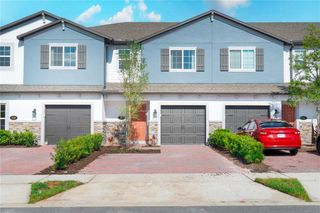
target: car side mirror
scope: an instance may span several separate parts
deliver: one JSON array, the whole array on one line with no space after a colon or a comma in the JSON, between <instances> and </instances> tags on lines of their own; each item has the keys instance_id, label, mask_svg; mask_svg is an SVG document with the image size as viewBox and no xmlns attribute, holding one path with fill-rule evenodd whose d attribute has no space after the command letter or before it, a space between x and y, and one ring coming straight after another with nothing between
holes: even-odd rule
<instances>
[{"instance_id":1,"label":"car side mirror","mask_svg":"<svg viewBox=\"0 0 320 213\"><path fill-rule=\"evenodd\" d=\"M244 129L242 127L238 127L237 130L240 131Z\"/></svg>"}]
</instances>

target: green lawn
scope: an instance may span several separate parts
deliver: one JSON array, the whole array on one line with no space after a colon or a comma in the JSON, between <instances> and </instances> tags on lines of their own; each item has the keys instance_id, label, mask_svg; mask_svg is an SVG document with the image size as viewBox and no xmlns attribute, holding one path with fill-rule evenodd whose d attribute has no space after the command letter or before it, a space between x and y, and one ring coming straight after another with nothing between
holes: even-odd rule
<instances>
[{"instance_id":1,"label":"green lawn","mask_svg":"<svg viewBox=\"0 0 320 213\"><path fill-rule=\"evenodd\" d=\"M297 179L293 178L270 178L264 179L258 178L254 180L256 181L255 182L259 183L271 188L290 195L304 200L310 202L311 200L306 191L302 185Z\"/></svg>"},{"instance_id":2,"label":"green lawn","mask_svg":"<svg viewBox=\"0 0 320 213\"><path fill-rule=\"evenodd\" d=\"M68 190L77 186L81 185L83 183L76 181L70 180L68 181L54 181L40 182L32 183L31 188L31 194L30 196L29 203L34 203L44 199L46 199L64 191Z\"/></svg>"}]
</instances>

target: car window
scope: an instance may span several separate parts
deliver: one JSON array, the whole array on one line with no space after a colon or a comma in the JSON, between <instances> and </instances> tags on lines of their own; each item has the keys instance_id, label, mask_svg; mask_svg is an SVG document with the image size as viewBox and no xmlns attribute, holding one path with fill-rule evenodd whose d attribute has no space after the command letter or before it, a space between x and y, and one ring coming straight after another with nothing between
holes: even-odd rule
<instances>
[{"instance_id":1,"label":"car window","mask_svg":"<svg viewBox=\"0 0 320 213\"><path fill-rule=\"evenodd\" d=\"M242 126L243 131L244 130L247 130L249 126L250 122L247 122L246 124Z\"/></svg>"},{"instance_id":2,"label":"car window","mask_svg":"<svg viewBox=\"0 0 320 213\"><path fill-rule=\"evenodd\" d=\"M256 125L254 121L253 121L249 124L248 128L249 130L253 130L256 129Z\"/></svg>"},{"instance_id":3,"label":"car window","mask_svg":"<svg viewBox=\"0 0 320 213\"><path fill-rule=\"evenodd\" d=\"M288 123L283 121L267 121L265 122L260 123L259 127L260 126L262 128L272 128L287 127L291 127L293 126Z\"/></svg>"}]
</instances>

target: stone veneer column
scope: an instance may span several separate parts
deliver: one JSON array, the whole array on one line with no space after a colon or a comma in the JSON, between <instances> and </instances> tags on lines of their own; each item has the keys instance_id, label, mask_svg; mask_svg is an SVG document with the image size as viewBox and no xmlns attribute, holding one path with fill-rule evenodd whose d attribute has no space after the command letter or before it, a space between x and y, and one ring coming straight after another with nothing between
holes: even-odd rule
<instances>
[{"instance_id":1,"label":"stone veneer column","mask_svg":"<svg viewBox=\"0 0 320 213\"><path fill-rule=\"evenodd\" d=\"M102 144L105 144L106 140L106 133L105 122L94 122L94 133L100 133L104 136L105 140L104 138L104 143Z\"/></svg>"},{"instance_id":2,"label":"stone veneer column","mask_svg":"<svg viewBox=\"0 0 320 213\"><path fill-rule=\"evenodd\" d=\"M208 134L213 132L217 129L222 128L222 122L218 121L209 121L209 133Z\"/></svg>"},{"instance_id":3,"label":"stone veneer column","mask_svg":"<svg viewBox=\"0 0 320 213\"><path fill-rule=\"evenodd\" d=\"M41 132L41 122L18 122L14 121L16 122L9 122L9 130L12 131L16 131L20 132L22 131L29 130L35 134L36 135L38 144L39 144Z\"/></svg>"},{"instance_id":4,"label":"stone veneer column","mask_svg":"<svg viewBox=\"0 0 320 213\"><path fill-rule=\"evenodd\" d=\"M159 126L157 121L149 121L148 124L148 131L149 143L152 143L152 140L154 140L153 144L158 145L159 142L158 137Z\"/></svg>"},{"instance_id":5,"label":"stone veneer column","mask_svg":"<svg viewBox=\"0 0 320 213\"><path fill-rule=\"evenodd\" d=\"M302 144L309 145L313 144L312 143L313 137L312 139L313 133L313 126L311 121L307 121L299 120L298 125L299 126L297 126L300 132L301 140L302 140Z\"/></svg>"}]
</instances>

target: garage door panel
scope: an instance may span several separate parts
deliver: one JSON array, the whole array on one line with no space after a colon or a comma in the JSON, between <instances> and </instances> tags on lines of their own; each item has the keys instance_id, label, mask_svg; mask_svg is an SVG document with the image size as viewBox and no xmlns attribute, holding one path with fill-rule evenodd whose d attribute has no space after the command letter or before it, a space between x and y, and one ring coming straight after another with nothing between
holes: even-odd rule
<instances>
[{"instance_id":1,"label":"garage door panel","mask_svg":"<svg viewBox=\"0 0 320 213\"><path fill-rule=\"evenodd\" d=\"M248 121L251 119L256 118L264 118L269 117L269 106L226 106L225 113L225 126L226 128L232 130L230 131L236 132L238 127L242 126L243 125Z\"/></svg>"},{"instance_id":2,"label":"garage door panel","mask_svg":"<svg viewBox=\"0 0 320 213\"><path fill-rule=\"evenodd\" d=\"M67 140L68 139L81 135L89 134L91 129L91 105L46 105L45 132L45 140L50 144L55 144L61 139Z\"/></svg>"},{"instance_id":3,"label":"garage door panel","mask_svg":"<svg viewBox=\"0 0 320 213\"><path fill-rule=\"evenodd\" d=\"M201 144L205 143L206 129L205 110L205 106L161 106L161 144Z\"/></svg>"}]
</instances>

